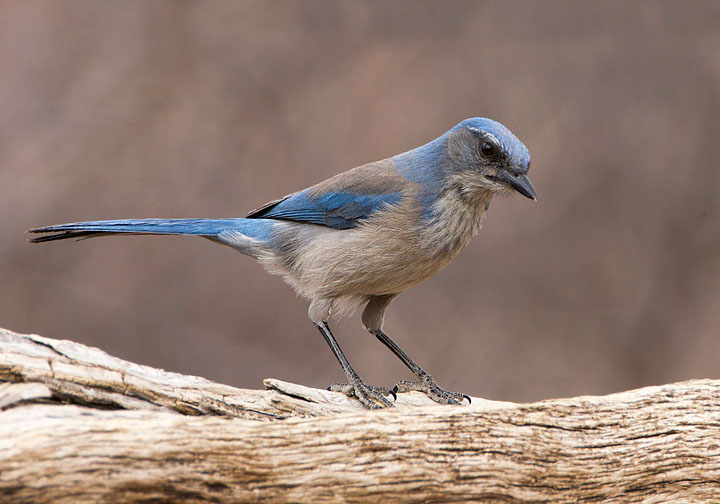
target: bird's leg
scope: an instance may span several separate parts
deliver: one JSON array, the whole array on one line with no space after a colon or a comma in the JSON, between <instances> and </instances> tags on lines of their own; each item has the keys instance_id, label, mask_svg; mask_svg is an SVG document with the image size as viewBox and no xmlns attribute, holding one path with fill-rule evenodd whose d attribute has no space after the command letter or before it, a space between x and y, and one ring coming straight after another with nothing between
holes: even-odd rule
<instances>
[{"instance_id":1,"label":"bird's leg","mask_svg":"<svg viewBox=\"0 0 720 504\"><path fill-rule=\"evenodd\" d=\"M395 392L385 387L376 387L365 384L354 369L352 368L331 331L327 322L323 321L314 323L323 336L341 365L349 383L345 384L334 384L327 388L330 390L341 392L349 396L354 396L365 406L371 409L376 409L386 407L392 407L392 403L385 396L395 395Z\"/></svg>"},{"instance_id":2,"label":"bird's leg","mask_svg":"<svg viewBox=\"0 0 720 504\"><path fill-rule=\"evenodd\" d=\"M470 398L466 395L447 391L437 385L434 379L410 358L401 348L382 331L384 312L388 305L398 294L387 294L389 295L372 296L362 314L362 321L367 330L374 335L388 348L418 377L418 381L400 381L393 390L397 392L416 390L423 392L436 402L443 404L461 404L464 398L470 402Z\"/></svg>"},{"instance_id":3,"label":"bird's leg","mask_svg":"<svg viewBox=\"0 0 720 504\"><path fill-rule=\"evenodd\" d=\"M374 329L369 331L374 335L386 346L418 377L418 381L409 381L405 380L398 382L393 390L396 392L405 392L414 390L423 392L434 401L443 404L448 404L459 405L466 399L471 402L469 396L461 393L447 391L439 386L435 381L433 377L425 371L417 364L386 334L380 329Z\"/></svg>"}]
</instances>

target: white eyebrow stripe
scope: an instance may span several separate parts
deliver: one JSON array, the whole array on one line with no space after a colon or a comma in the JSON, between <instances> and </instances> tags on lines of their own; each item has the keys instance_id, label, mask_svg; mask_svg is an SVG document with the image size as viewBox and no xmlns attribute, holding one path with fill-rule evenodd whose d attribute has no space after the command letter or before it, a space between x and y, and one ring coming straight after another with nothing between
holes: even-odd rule
<instances>
[{"instance_id":1,"label":"white eyebrow stripe","mask_svg":"<svg viewBox=\"0 0 720 504\"><path fill-rule=\"evenodd\" d=\"M489 132L475 127L469 126L468 129L473 132L477 133L485 137L489 137L490 140L494 140L497 145L502 146L503 146L502 142L494 135L493 134Z\"/></svg>"}]
</instances>

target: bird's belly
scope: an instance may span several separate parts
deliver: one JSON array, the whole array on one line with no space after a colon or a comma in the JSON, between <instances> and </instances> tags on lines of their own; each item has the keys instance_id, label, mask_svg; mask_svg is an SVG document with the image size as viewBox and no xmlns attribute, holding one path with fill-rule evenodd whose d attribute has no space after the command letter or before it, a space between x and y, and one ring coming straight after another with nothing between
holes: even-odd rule
<instances>
[{"instance_id":1,"label":"bird's belly","mask_svg":"<svg viewBox=\"0 0 720 504\"><path fill-rule=\"evenodd\" d=\"M459 251L468 240L451 247L429 249L422 247L417 234L398 231L379 233L373 233L361 228L353 231L328 232L327 236L317 237L298 253L289 270L285 272L286 279L302 294L308 297L318 296L332 298L336 297L381 295L399 293L427 279L446 265Z\"/></svg>"}]
</instances>

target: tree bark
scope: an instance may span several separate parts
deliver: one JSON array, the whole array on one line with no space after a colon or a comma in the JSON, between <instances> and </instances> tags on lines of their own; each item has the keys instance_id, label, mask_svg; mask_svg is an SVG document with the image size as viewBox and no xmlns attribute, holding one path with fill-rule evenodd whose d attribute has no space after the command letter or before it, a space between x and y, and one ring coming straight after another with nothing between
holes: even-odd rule
<instances>
[{"instance_id":1,"label":"tree bark","mask_svg":"<svg viewBox=\"0 0 720 504\"><path fill-rule=\"evenodd\" d=\"M473 399L470 406L438 406L419 393L400 394L393 409L366 411L357 402L340 394L267 379L265 391L245 390L126 362L77 343L0 330L0 503L262 502L720 502L720 381L698 380L598 397L584 397L519 404Z\"/></svg>"}]
</instances>

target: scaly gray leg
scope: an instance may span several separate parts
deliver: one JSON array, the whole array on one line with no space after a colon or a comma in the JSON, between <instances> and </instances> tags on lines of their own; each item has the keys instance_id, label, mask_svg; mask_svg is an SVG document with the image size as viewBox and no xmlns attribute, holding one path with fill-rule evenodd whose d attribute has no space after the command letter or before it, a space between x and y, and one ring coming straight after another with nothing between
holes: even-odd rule
<instances>
[{"instance_id":1,"label":"scaly gray leg","mask_svg":"<svg viewBox=\"0 0 720 504\"><path fill-rule=\"evenodd\" d=\"M450 404L457 405L462 404L463 399L467 399L469 404L471 401L470 397L461 393L447 391L438 385L432 376L426 372L418 365L391 339L380 328L371 332L386 346L418 377L419 381L410 381L404 380L397 383L393 390L396 392L405 392L414 390L423 392L436 402L443 404Z\"/></svg>"},{"instance_id":2,"label":"scaly gray leg","mask_svg":"<svg viewBox=\"0 0 720 504\"><path fill-rule=\"evenodd\" d=\"M466 399L471 402L469 396L459 393L447 391L438 385L430 374L426 372L417 364L390 338L381 329L385 310L389 303L397 295L391 294L390 295L376 296L371 297L362 315L363 325L387 347L418 377L418 381L400 381L394 388L394 392L404 392L415 390L423 392L436 402L443 404L452 404L459 405Z\"/></svg>"},{"instance_id":3,"label":"scaly gray leg","mask_svg":"<svg viewBox=\"0 0 720 504\"><path fill-rule=\"evenodd\" d=\"M341 392L349 396L354 396L365 406L371 409L376 409L386 407L391 407L394 405L383 396L396 396L395 392L385 387L376 387L365 384L349 363L346 357L340 348L329 327L328 323L324 321L320 323L314 323L323 336L341 365L349 383L345 384L334 384L327 388L330 390Z\"/></svg>"}]
</instances>

